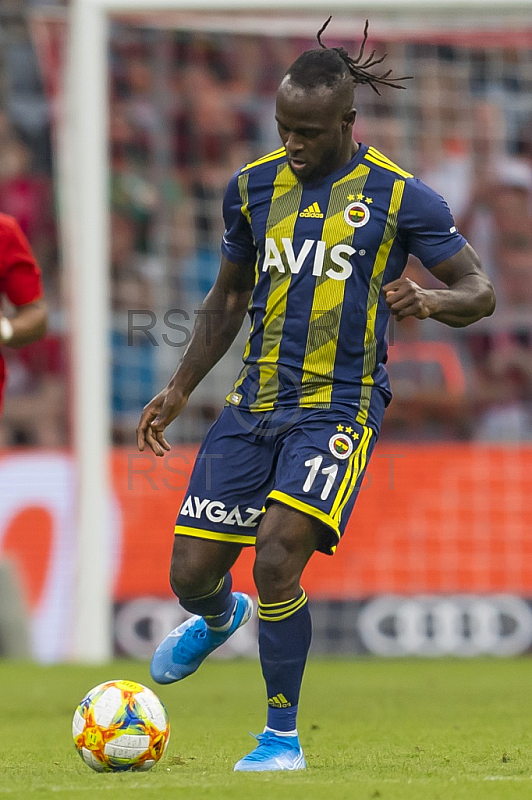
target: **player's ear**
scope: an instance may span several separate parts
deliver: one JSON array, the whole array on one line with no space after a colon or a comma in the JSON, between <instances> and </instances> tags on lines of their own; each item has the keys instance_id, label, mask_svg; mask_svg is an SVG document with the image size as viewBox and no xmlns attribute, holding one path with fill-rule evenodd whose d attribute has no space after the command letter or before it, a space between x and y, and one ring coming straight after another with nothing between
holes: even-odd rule
<instances>
[{"instance_id":1,"label":"player's ear","mask_svg":"<svg viewBox=\"0 0 532 800\"><path fill-rule=\"evenodd\" d=\"M344 130L346 130L353 127L356 117L357 112L355 108L353 108L344 115L343 122L343 126Z\"/></svg>"}]
</instances>

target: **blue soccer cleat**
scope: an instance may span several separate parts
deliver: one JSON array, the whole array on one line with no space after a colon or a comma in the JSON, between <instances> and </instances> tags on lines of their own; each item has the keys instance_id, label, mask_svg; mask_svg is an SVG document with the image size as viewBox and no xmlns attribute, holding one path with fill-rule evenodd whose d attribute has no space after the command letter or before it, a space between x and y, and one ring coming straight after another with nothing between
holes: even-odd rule
<instances>
[{"instance_id":1,"label":"blue soccer cleat","mask_svg":"<svg viewBox=\"0 0 532 800\"><path fill-rule=\"evenodd\" d=\"M222 631L216 631L208 628L202 616L193 616L168 634L157 648L152 658L150 666L150 673L153 680L161 684L169 684L180 680L194 673L208 655L223 644L235 631L249 620L253 611L253 603L250 597L244 593L234 592L236 601L232 619L227 629Z\"/></svg>"},{"instance_id":2,"label":"blue soccer cleat","mask_svg":"<svg viewBox=\"0 0 532 800\"><path fill-rule=\"evenodd\" d=\"M299 770L306 769L306 761L297 736L284 736L268 731L254 737L258 742L258 746L250 753L236 763L233 771L264 771Z\"/></svg>"}]
</instances>

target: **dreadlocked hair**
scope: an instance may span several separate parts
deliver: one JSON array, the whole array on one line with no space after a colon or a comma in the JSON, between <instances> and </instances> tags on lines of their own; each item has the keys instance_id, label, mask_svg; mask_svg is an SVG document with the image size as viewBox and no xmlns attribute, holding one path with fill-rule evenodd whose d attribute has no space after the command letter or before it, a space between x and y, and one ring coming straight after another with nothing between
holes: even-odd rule
<instances>
[{"instance_id":1,"label":"dreadlocked hair","mask_svg":"<svg viewBox=\"0 0 532 800\"><path fill-rule=\"evenodd\" d=\"M398 82L411 79L412 75L399 78L391 77L392 69L378 76L369 70L384 61L387 55L386 53L379 58L375 58L375 50L364 60L364 51L368 36L369 21L366 20L362 42L357 57L353 59L343 47L328 48L322 41L322 36L333 16L329 17L317 33L317 40L322 50L307 50L297 59L289 70L290 79L304 88L313 88L319 85L331 86L340 80L350 76L355 86L367 84L380 96L378 86L386 86L394 88L406 88Z\"/></svg>"}]
</instances>

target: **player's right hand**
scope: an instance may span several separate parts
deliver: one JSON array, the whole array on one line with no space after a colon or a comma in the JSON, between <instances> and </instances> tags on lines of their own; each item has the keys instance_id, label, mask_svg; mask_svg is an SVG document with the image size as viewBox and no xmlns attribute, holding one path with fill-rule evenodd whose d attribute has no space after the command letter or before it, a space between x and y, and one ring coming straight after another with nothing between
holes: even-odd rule
<instances>
[{"instance_id":1,"label":"player's right hand","mask_svg":"<svg viewBox=\"0 0 532 800\"><path fill-rule=\"evenodd\" d=\"M188 398L180 391L174 388L166 387L149 402L144 408L137 429L137 443L139 451L143 452L147 444L156 456L161 457L171 448L164 436L164 430L181 412L184 408Z\"/></svg>"}]
</instances>

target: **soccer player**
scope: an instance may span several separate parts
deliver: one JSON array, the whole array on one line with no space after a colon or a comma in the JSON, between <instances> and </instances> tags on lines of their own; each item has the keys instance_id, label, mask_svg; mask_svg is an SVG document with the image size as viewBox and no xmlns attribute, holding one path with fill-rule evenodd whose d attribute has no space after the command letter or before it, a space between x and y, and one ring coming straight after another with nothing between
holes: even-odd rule
<instances>
[{"instance_id":1,"label":"soccer player","mask_svg":"<svg viewBox=\"0 0 532 800\"><path fill-rule=\"evenodd\" d=\"M367 29L358 59L351 59L343 48L325 48L318 33L319 49L304 52L289 68L277 91L276 116L282 147L239 170L228 185L223 210L226 225L219 276L205 300L186 353L168 385L144 409L138 426L138 445L162 456L170 449L163 431L182 411L191 392L231 345L248 309L252 326L243 357L244 365L221 414L203 441L176 524L170 581L181 606L195 615L165 637L152 658L151 673L156 682L171 683L192 674L207 656L251 617L251 598L232 590L230 570L244 546L255 546L254 579L258 594L259 652L267 693L267 722L255 749L234 766L237 771L293 770L306 768L296 724L301 683L312 636L307 597L299 579L314 551L334 554L354 504L391 395L386 373L386 329L390 313L397 319L432 317L450 326L464 326L494 312L494 292L474 250L461 236L443 199L376 149L353 141L354 87L364 83L394 85L387 76L370 72L376 61L362 59ZM427 291L402 275L410 252L449 287ZM211 341L206 332L212 322L217 334Z\"/></svg>"},{"instance_id":2,"label":"soccer player","mask_svg":"<svg viewBox=\"0 0 532 800\"><path fill-rule=\"evenodd\" d=\"M4 294L16 308L14 316L9 318L3 315L0 307L0 411L5 380L5 366L1 351L4 346L18 348L42 338L46 334L47 318L47 310L43 295L40 270L28 242L15 219L5 214L0 214L0 300Z\"/></svg>"}]
</instances>

